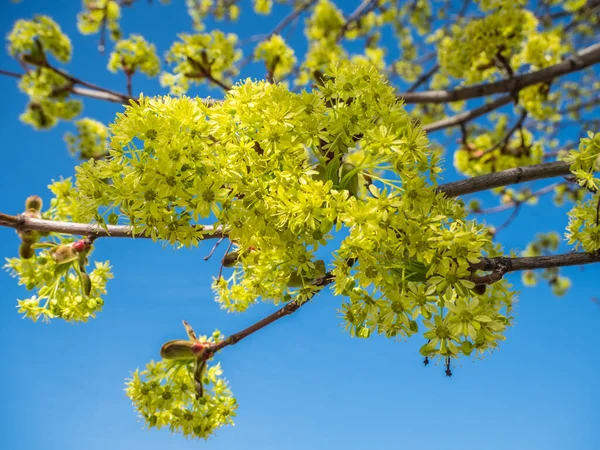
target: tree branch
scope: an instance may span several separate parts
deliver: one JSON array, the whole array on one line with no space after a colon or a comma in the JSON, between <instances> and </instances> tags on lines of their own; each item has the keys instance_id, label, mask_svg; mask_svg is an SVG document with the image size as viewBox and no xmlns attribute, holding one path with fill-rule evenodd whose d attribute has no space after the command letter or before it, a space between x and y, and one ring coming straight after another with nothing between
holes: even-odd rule
<instances>
[{"instance_id":1,"label":"tree branch","mask_svg":"<svg viewBox=\"0 0 600 450\"><path fill-rule=\"evenodd\" d=\"M61 75L73 83L68 89L71 93L85 97L108 101L123 104L127 104L132 97L91 84L51 67L50 69ZM24 75L17 73L0 69L0 75L2 75L20 79Z\"/></svg>"},{"instance_id":2,"label":"tree branch","mask_svg":"<svg viewBox=\"0 0 600 450\"><path fill-rule=\"evenodd\" d=\"M487 113L500 108L514 101L513 95L506 95L480 107L476 108L472 110L463 112L451 117L427 124L422 127L426 132L432 132L447 128L464 124Z\"/></svg>"},{"instance_id":3,"label":"tree branch","mask_svg":"<svg viewBox=\"0 0 600 450\"><path fill-rule=\"evenodd\" d=\"M375 0L363 0L359 6L356 9L348 18L340 30L336 38L336 42L340 41L351 25L358 21L363 15L369 12L371 8L376 6Z\"/></svg>"},{"instance_id":4,"label":"tree branch","mask_svg":"<svg viewBox=\"0 0 600 450\"><path fill-rule=\"evenodd\" d=\"M576 253L572 253L544 256L512 258L504 257L482 258L479 263L471 264L471 270L491 271L491 274L479 277L475 276L471 277L472 281L482 284L491 284L501 279L503 275L510 272L571 266L600 262L600 253L586 253L582 252ZM485 282L486 280L492 282Z\"/></svg>"},{"instance_id":5,"label":"tree branch","mask_svg":"<svg viewBox=\"0 0 600 450\"><path fill-rule=\"evenodd\" d=\"M532 85L550 81L557 77L578 71L600 62L600 42L585 48L562 62L537 71L492 83L482 84L451 90L444 90L406 93L399 93L398 96L404 99L405 103L445 103L471 99L501 93L507 93L516 94L519 90Z\"/></svg>"},{"instance_id":6,"label":"tree branch","mask_svg":"<svg viewBox=\"0 0 600 450\"><path fill-rule=\"evenodd\" d=\"M32 230L37 231L76 235L89 236L94 238L105 237L150 238L151 236L144 234L134 235L129 225L108 225L104 228L97 224L76 223L33 218L22 215L13 216L0 212L0 226L12 228L19 231L25 231ZM202 239L208 239L221 238L227 235L221 227L215 227L208 225L196 225L202 230L206 232Z\"/></svg>"},{"instance_id":7,"label":"tree branch","mask_svg":"<svg viewBox=\"0 0 600 450\"><path fill-rule=\"evenodd\" d=\"M536 180L566 175L570 173L570 165L561 161L513 168L444 184L438 186L437 191L446 193L447 197L454 197L492 189L498 187Z\"/></svg>"},{"instance_id":8,"label":"tree branch","mask_svg":"<svg viewBox=\"0 0 600 450\"><path fill-rule=\"evenodd\" d=\"M558 182L549 185L542 188L537 191L529 193L523 198L519 200L514 200L508 203L485 209L475 210L471 213L478 214L488 214L500 212L516 207L524 203L533 198L537 198L541 196L551 192L557 187L565 183Z\"/></svg>"},{"instance_id":9,"label":"tree branch","mask_svg":"<svg viewBox=\"0 0 600 450\"><path fill-rule=\"evenodd\" d=\"M265 41L269 39L274 35L279 34L292 22L298 17L306 10L316 3L317 0L309 0L304 3L296 8L292 11L278 23L272 31L266 35L262 35L261 41ZM250 54L242 61L238 67L239 71L253 60L253 54Z\"/></svg>"},{"instance_id":10,"label":"tree branch","mask_svg":"<svg viewBox=\"0 0 600 450\"><path fill-rule=\"evenodd\" d=\"M322 289L333 282L334 278L330 271L328 272L325 277L315 284L319 289L313 293L309 294L309 298L305 299L298 298L286 304L286 305L275 312L243 330L233 334L218 343L211 346L209 352L214 353L228 346L234 345L241 340L247 337L261 329L286 316L292 314L309 301L313 296L322 291Z\"/></svg>"}]
</instances>

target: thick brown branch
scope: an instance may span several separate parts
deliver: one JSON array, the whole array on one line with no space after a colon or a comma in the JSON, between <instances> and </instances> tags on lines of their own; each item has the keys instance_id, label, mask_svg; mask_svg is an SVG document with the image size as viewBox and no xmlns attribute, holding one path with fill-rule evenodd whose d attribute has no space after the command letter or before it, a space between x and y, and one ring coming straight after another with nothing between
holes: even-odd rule
<instances>
[{"instance_id":1,"label":"thick brown branch","mask_svg":"<svg viewBox=\"0 0 600 450\"><path fill-rule=\"evenodd\" d=\"M132 233L131 227L124 225L107 225L105 229L96 224L66 222L32 218L22 215L13 216L0 212L0 226L12 228L21 231L31 230L56 233L96 237L129 237L148 238L152 236L142 235ZM207 233L203 235L203 239L209 239L220 238L226 235L221 227L215 227L208 225L197 225Z\"/></svg>"},{"instance_id":2,"label":"thick brown branch","mask_svg":"<svg viewBox=\"0 0 600 450\"><path fill-rule=\"evenodd\" d=\"M509 93L514 94L528 86L550 81L557 77L578 71L600 62L600 42L584 49L560 63L537 71L492 83L481 84L453 90L444 90L407 93L398 93L399 97L403 98L406 103L445 103L471 99L501 93Z\"/></svg>"},{"instance_id":3,"label":"thick brown branch","mask_svg":"<svg viewBox=\"0 0 600 450\"><path fill-rule=\"evenodd\" d=\"M518 271L552 268L587 264L600 262L600 253L594 253L574 252L572 253L544 256L509 258L505 257L487 258L483 258L477 263L471 265L472 270L477 270L508 273Z\"/></svg>"},{"instance_id":4,"label":"thick brown branch","mask_svg":"<svg viewBox=\"0 0 600 450\"><path fill-rule=\"evenodd\" d=\"M438 192L444 192L449 197L456 197L462 195L483 191L499 187L530 181L566 175L570 173L570 165L561 161L513 168L489 174L478 176L441 185L437 187Z\"/></svg>"}]
</instances>

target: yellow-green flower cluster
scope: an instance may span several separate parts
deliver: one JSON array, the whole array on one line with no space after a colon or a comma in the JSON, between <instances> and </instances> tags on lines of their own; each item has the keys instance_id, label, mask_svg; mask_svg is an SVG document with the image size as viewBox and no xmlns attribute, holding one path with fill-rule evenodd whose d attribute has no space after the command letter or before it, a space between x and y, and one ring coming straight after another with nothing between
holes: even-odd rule
<instances>
[{"instance_id":1,"label":"yellow-green flower cluster","mask_svg":"<svg viewBox=\"0 0 600 450\"><path fill-rule=\"evenodd\" d=\"M126 393L133 403L140 416L150 428L168 427L170 431L181 433L184 437L206 439L218 428L225 425L233 425L237 403L222 374L220 364L211 365L206 370L202 381L204 388L203 396L197 399L194 387L194 361L163 361L150 362L143 371L136 370L127 384ZM217 330L209 340L204 336L200 337L201 342L213 342L220 336Z\"/></svg>"},{"instance_id":2,"label":"yellow-green flower cluster","mask_svg":"<svg viewBox=\"0 0 600 450\"><path fill-rule=\"evenodd\" d=\"M558 296L565 295L571 285L570 278L560 275L558 266L546 269L540 273L535 272L530 270L522 272L522 281L525 286L531 287L537 285L539 279L547 280L554 294ZM558 249L560 242L560 237L558 233L554 232L538 233L535 240L527 245L526 249L522 253L522 257L534 257L541 256L545 254L551 254Z\"/></svg>"},{"instance_id":3,"label":"yellow-green flower cluster","mask_svg":"<svg viewBox=\"0 0 600 450\"><path fill-rule=\"evenodd\" d=\"M104 25L109 30L111 39L116 40L120 39L121 33L119 22L121 15L121 8L118 0L83 0L83 11L77 15L77 23L78 29L82 34L86 35L98 33Z\"/></svg>"},{"instance_id":4,"label":"yellow-green flower cluster","mask_svg":"<svg viewBox=\"0 0 600 450\"><path fill-rule=\"evenodd\" d=\"M41 318L46 321L55 318L59 318L69 322L85 322L91 318L95 318L97 312L101 311L104 301L101 296L106 294L106 283L112 276L108 262L95 262L95 268L88 274L91 282L91 290L88 295L84 290L79 275L67 265L59 266L51 257L48 251L41 251L32 259L7 258L7 263L4 267L12 275L19 278L19 285L25 285L28 290L36 289L37 293L29 298L18 301L18 312L23 314L27 318L36 321ZM69 242L64 239L61 243Z\"/></svg>"},{"instance_id":5,"label":"yellow-green flower cluster","mask_svg":"<svg viewBox=\"0 0 600 450\"><path fill-rule=\"evenodd\" d=\"M296 58L293 50L286 44L284 39L278 35L273 35L272 37L258 45L255 50L254 58L257 60L264 60L268 72L276 79L282 79L291 73L296 63Z\"/></svg>"},{"instance_id":6,"label":"yellow-green flower cluster","mask_svg":"<svg viewBox=\"0 0 600 450\"><path fill-rule=\"evenodd\" d=\"M599 188L600 179L595 177L595 172L599 170L598 160L600 153L600 133L588 132L588 137L580 140L579 150L571 150L565 159L570 165L570 170L576 178L579 185L594 193L594 198L586 202L581 201L568 213L569 219L566 236L570 244L575 244L575 248L582 247L585 252L594 252L600 249L600 227L597 196Z\"/></svg>"},{"instance_id":7,"label":"yellow-green flower cluster","mask_svg":"<svg viewBox=\"0 0 600 450\"><path fill-rule=\"evenodd\" d=\"M156 54L156 50L154 45L147 42L141 35L133 34L127 39L118 41L115 46L114 51L111 53L108 64L108 69L113 73L121 70L127 73L132 74L138 71L143 73L150 77L158 75L160 68L160 60Z\"/></svg>"},{"instance_id":8,"label":"yellow-green flower cluster","mask_svg":"<svg viewBox=\"0 0 600 450\"><path fill-rule=\"evenodd\" d=\"M476 336L456 332L464 355L469 344L481 351L495 347L510 319L511 292L503 281L488 287L484 294L476 293L470 268L482 255L497 255L486 228L467 220L463 206L434 191L439 171L439 153L431 149L423 131L413 122L392 89L372 66L341 65L331 67L313 92L292 93L283 85L246 81L235 86L221 102L208 106L198 99L143 98L128 107L112 126L110 158L86 162L78 169L77 180L82 207L99 215L112 211L128 219L134 230L180 246L196 245L204 233L199 223L211 223L225 228L238 253L232 265L213 285L219 303L229 310L241 311L257 301L286 302L295 298L308 299L317 291L325 270L334 270L334 292L350 299L344 307L344 318L351 333L363 335L373 330L388 336L406 336L418 332L419 317L446 322L455 314L444 305L477 297L479 312L490 320L476 329ZM315 255L342 228L347 237L326 264ZM423 350L427 355L456 356L454 344L436 342Z\"/></svg>"},{"instance_id":9,"label":"yellow-green flower cluster","mask_svg":"<svg viewBox=\"0 0 600 450\"><path fill-rule=\"evenodd\" d=\"M80 159L86 160L90 158L96 159L100 159L108 154L108 143L109 133L107 127L100 122L89 118L84 118L74 122L77 129L77 134L70 133L66 133L64 138L67 144L69 151L72 155L78 155Z\"/></svg>"},{"instance_id":10,"label":"yellow-green flower cluster","mask_svg":"<svg viewBox=\"0 0 600 450\"><path fill-rule=\"evenodd\" d=\"M598 160L600 155L600 133L588 132L588 138L581 138L578 150L571 150L564 161L570 164L570 170L577 179L579 185L594 192L599 191L600 179L595 177L595 173L600 169L600 165Z\"/></svg>"},{"instance_id":11,"label":"yellow-green flower cluster","mask_svg":"<svg viewBox=\"0 0 600 450\"><path fill-rule=\"evenodd\" d=\"M273 5L273 1L271 0L253 0L254 8L254 12L258 14L265 15L267 15L271 13L271 9Z\"/></svg>"},{"instance_id":12,"label":"yellow-green flower cluster","mask_svg":"<svg viewBox=\"0 0 600 450\"><path fill-rule=\"evenodd\" d=\"M235 74L236 70L234 65L241 57L241 51L234 49L238 38L233 34L225 34L220 31L214 31L210 33L193 35L185 34L179 35L181 41L173 43L166 57L168 63L174 65L172 73L162 73L161 78L161 85L170 87L172 95L181 95L187 92L190 83L199 83L211 77L223 82L227 82L226 74Z\"/></svg>"},{"instance_id":13,"label":"yellow-green flower cluster","mask_svg":"<svg viewBox=\"0 0 600 450\"><path fill-rule=\"evenodd\" d=\"M72 51L71 41L62 31L58 24L49 17L42 15L37 15L31 20L18 20L7 37L8 45L8 49L11 55L21 57L26 61L33 64L42 64L45 60L45 51L51 54L58 60L62 62L66 62L70 60Z\"/></svg>"},{"instance_id":14,"label":"yellow-green flower cluster","mask_svg":"<svg viewBox=\"0 0 600 450\"><path fill-rule=\"evenodd\" d=\"M483 18L471 21L464 26L454 25L451 34L440 41L438 56L440 65L443 71L456 78L464 79L466 83L474 83L500 76L505 77L525 65L541 68L559 62L566 49L561 43L560 35L556 31L537 32L538 21L534 14L512 0L500 0L491 2L483 2L482 7L487 13Z\"/></svg>"},{"instance_id":15,"label":"yellow-green flower cluster","mask_svg":"<svg viewBox=\"0 0 600 450\"><path fill-rule=\"evenodd\" d=\"M88 275L91 286L86 286L76 261L72 264L59 264L47 248L56 245L68 245L73 242L73 238L53 234L43 239L33 247L38 251L29 259L15 258L7 259L7 263L4 267L14 276L19 278L19 284L24 285L27 290L36 290L35 295L18 303L20 313L33 320L59 318L72 322L83 322L94 317L97 312L101 311L104 302L101 296L106 293L106 283L112 276L108 262L95 262L94 268ZM50 203L50 208L42 214L42 218L61 221L88 222L94 214L83 209L78 199L78 194L72 185L71 181L68 179L52 183L49 187L54 196Z\"/></svg>"},{"instance_id":16,"label":"yellow-green flower cluster","mask_svg":"<svg viewBox=\"0 0 600 450\"><path fill-rule=\"evenodd\" d=\"M345 22L343 14L330 0L320 0L314 7L313 15L308 19L305 31L307 38L311 40L320 40L335 41Z\"/></svg>"},{"instance_id":17,"label":"yellow-green flower cluster","mask_svg":"<svg viewBox=\"0 0 600 450\"><path fill-rule=\"evenodd\" d=\"M343 27L345 22L343 14L330 0L319 0L315 6L311 17L307 20L305 30L306 37L309 41L309 48L303 61L299 78L295 81L297 85L306 85L315 75L316 70L320 72L324 70L331 64L339 62L347 58L346 53L342 47L336 40Z\"/></svg>"},{"instance_id":18,"label":"yellow-green flower cluster","mask_svg":"<svg viewBox=\"0 0 600 450\"><path fill-rule=\"evenodd\" d=\"M50 69L44 67L40 67L24 74L19 83L19 88L28 95L30 100L25 111L20 117L22 121L31 125L37 129L50 129L60 120L71 120L81 112L82 106L81 101L68 99L72 83L62 75Z\"/></svg>"},{"instance_id":19,"label":"yellow-green flower cluster","mask_svg":"<svg viewBox=\"0 0 600 450\"><path fill-rule=\"evenodd\" d=\"M454 165L457 170L467 176L475 176L520 166L538 164L542 162L544 153L543 145L534 139L533 133L524 128L515 131L509 139L505 141L508 125L506 116L500 116L496 122L496 127L493 131L481 134L470 139L468 143L454 153Z\"/></svg>"},{"instance_id":20,"label":"yellow-green flower cluster","mask_svg":"<svg viewBox=\"0 0 600 450\"><path fill-rule=\"evenodd\" d=\"M186 4L188 13L192 19L194 29L197 31L203 31L205 27L204 22L205 18L210 15L217 20L222 20L227 19L235 22L238 18L241 10L235 1L227 0L186 0Z\"/></svg>"}]
</instances>

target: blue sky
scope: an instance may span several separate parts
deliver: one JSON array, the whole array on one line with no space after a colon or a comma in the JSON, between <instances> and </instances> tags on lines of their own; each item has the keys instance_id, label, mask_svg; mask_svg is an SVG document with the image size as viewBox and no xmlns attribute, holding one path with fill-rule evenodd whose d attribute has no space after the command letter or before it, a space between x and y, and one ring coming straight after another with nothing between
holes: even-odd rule
<instances>
[{"instance_id":1,"label":"blue sky","mask_svg":"<svg viewBox=\"0 0 600 450\"><path fill-rule=\"evenodd\" d=\"M11 450L178 449L357 449L395 446L413 449L557 449L590 450L600 448L600 387L598 381L600 308L590 299L598 293L595 280L600 274L599 266L565 269L575 285L564 298L554 297L546 285L523 290L516 308L516 322L499 351L481 361L461 360L452 378L446 378L442 367L424 367L418 349L423 342L417 337L405 343L375 337L368 340L352 339L344 332L336 312L341 300L325 292L301 310L222 352L218 357L239 403L235 427L222 428L208 441L187 441L166 431L144 430L124 392L124 381L134 369L157 357L162 342L182 337L181 319L189 321L200 334L217 328L230 335L275 310L272 305L259 305L240 315L226 314L213 300L209 279L218 272L218 256L205 263L211 243L194 250L175 251L144 240L100 240L93 256L98 260L110 260L115 270L103 312L87 324L69 325L56 320L49 324L25 321L16 313L16 300L30 295L5 273L0 273L0 335L5 347L0 373L0 447ZM0 113L1 159L0 212L19 213L28 194L40 194L49 202L48 182L72 175L75 162L68 154L61 135L72 128L67 123L45 132L35 132L17 119L27 102L12 79L0 76L3 103ZM125 77L105 72L107 55L97 54L97 36L82 37L75 29L79 1L26 0L17 5L5 0L0 6L0 32L6 36L16 19L39 13L52 15L73 41L75 52L68 70L80 78L124 91ZM179 32L192 30L181 0L170 6L142 2L124 11L124 33L141 32L163 53ZM546 198L537 207L527 209L498 237L507 249L522 249L537 231L563 230L566 224L565 209L555 209ZM281 16L255 18L230 26L243 36L271 30ZM108 123L122 107L97 101L86 101L84 114ZM12 230L0 229L0 256L16 256L19 240ZM136 75L133 91L150 95L165 92L155 82ZM0 53L0 69L19 71L19 66L4 53ZM246 75L261 77L263 71L252 66ZM486 218L500 224L507 214ZM360 1L344 2L351 11ZM518 273L509 277L520 288ZM456 178L451 168L445 179ZM486 207L496 203L488 197Z\"/></svg>"}]
</instances>

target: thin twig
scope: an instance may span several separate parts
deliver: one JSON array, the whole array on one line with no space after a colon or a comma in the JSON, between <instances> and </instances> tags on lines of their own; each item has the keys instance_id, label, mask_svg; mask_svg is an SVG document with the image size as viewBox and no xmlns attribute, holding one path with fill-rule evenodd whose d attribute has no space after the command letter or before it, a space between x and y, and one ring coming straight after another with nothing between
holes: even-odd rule
<instances>
[{"instance_id":1,"label":"thin twig","mask_svg":"<svg viewBox=\"0 0 600 450\"><path fill-rule=\"evenodd\" d=\"M340 41L348 30L351 25L359 21L362 16L370 11L376 4L375 0L363 0L359 6L355 10L348 18L340 30L336 38L336 42Z\"/></svg>"},{"instance_id":2,"label":"thin twig","mask_svg":"<svg viewBox=\"0 0 600 450\"><path fill-rule=\"evenodd\" d=\"M533 198L537 198L548 193L553 192L555 188L565 183L556 182L527 195L522 199L513 201L505 204L490 208L486 209L472 211L472 213L477 214L490 214L505 211L512 208L524 203Z\"/></svg>"},{"instance_id":3,"label":"thin twig","mask_svg":"<svg viewBox=\"0 0 600 450\"><path fill-rule=\"evenodd\" d=\"M420 86L425 83L438 71L440 67L439 64L435 64L430 70L420 76L414 83L414 84L409 87L406 92L410 93L415 91Z\"/></svg>"},{"instance_id":4,"label":"thin twig","mask_svg":"<svg viewBox=\"0 0 600 450\"><path fill-rule=\"evenodd\" d=\"M480 157L491 153L497 149L501 147L503 148L507 146L511 138L518 129L521 129L526 118L528 113L527 110L523 110L518 120L511 129L510 128L503 138L497 142L491 147L480 154Z\"/></svg>"},{"instance_id":5,"label":"thin twig","mask_svg":"<svg viewBox=\"0 0 600 450\"><path fill-rule=\"evenodd\" d=\"M428 133L456 126L462 125L489 112L493 111L513 102L513 98L512 95L506 95L480 107L476 108L472 110L463 112L453 116L442 119L438 121L427 124L422 127Z\"/></svg>"},{"instance_id":6,"label":"thin twig","mask_svg":"<svg viewBox=\"0 0 600 450\"><path fill-rule=\"evenodd\" d=\"M208 255L203 258L206 261L208 261L212 256L220 244L225 238L226 237L221 237L214 245Z\"/></svg>"},{"instance_id":7,"label":"thin twig","mask_svg":"<svg viewBox=\"0 0 600 450\"><path fill-rule=\"evenodd\" d=\"M262 35L262 38L256 40L264 41L268 40L273 36L280 33L293 21L298 17L306 10L316 3L318 0L309 0L304 3L296 8L292 11L279 22L271 32L265 35ZM250 63L253 59L253 54L249 54L245 59L241 61L237 69L240 70Z\"/></svg>"},{"instance_id":8,"label":"thin twig","mask_svg":"<svg viewBox=\"0 0 600 450\"><path fill-rule=\"evenodd\" d=\"M308 295L309 299L304 299L298 298L288 303L282 308L252 325L241 331L233 334L218 343L211 346L210 352L215 353L224 348L235 344L259 330L284 317L293 313L310 300L313 296L322 291L323 288L334 282L334 277L329 271L325 277L314 284L318 289Z\"/></svg>"}]
</instances>

